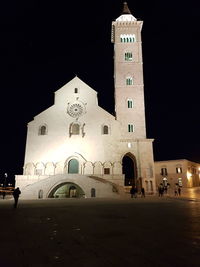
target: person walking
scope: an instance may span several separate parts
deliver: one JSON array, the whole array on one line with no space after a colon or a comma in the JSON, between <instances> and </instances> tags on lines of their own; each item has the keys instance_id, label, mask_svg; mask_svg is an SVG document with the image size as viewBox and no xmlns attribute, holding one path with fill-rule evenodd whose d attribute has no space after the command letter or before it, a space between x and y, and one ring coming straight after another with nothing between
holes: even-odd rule
<instances>
[{"instance_id":1,"label":"person walking","mask_svg":"<svg viewBox=\"0 0 200 267\"><path fill-rule=\"evenodd\" d=\"M13 192L14 202L14 208L18 208L17 207L19 196L21 193L21 192L18 186Z\"/></svg>"},{"instance_id":2,"label":"person walking","mask_svg":"<svg viewBox=\"0 0 200 267\"><path fill-rule=\"evenodd\" d=\"M179 185L178 190L178 194L180 197L181 193L181 189Z\"/></svg>"}]
</instances>

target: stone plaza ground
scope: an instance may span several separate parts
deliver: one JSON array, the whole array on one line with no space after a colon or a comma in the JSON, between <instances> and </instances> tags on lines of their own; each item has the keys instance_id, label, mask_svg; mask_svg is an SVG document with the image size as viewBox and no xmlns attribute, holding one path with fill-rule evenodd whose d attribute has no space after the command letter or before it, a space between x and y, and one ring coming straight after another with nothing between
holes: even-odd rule
<instances>
[{"instance_id":1,"label":"stone plaza ground","mask_svg":"<svg viewBox=\"0 0 200 267\"><path fill-rule=\"evenodd\" d=\"M133 199L129 197L122 199L56 199L19 201L18 209L13 209L13 199L0 200L0 210L1 214L0 227L1 231L0 266L21 266L82 266L86 267L127 266L146 266L189 267L200 266L200 200L198 196L199 189L195 189L196 197L189 197L186 191L185 196L177 198L166 196L159 198L155 196Z\"/></svg>"}]
</instances>

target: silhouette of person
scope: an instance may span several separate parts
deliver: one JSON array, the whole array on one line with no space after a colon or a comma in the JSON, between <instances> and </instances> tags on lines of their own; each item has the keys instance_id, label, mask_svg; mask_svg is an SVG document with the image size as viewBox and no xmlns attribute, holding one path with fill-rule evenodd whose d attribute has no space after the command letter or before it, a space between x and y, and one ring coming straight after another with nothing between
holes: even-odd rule
<instances>
[{"instance_id":1,"label":"silhouette of person","mask_svg":"<svg viewBox=\"0 0 200 267\"><path fill-rule=\"evenodd\" d=\"M145 190L142 186L141 191L141 197L145 197Z\"/></svg>"},{"instance_id":2,"label":"silhouette of person","mask_svg":"<svg viewBox=\"0 0 200 267\"><path fill-rule=\"evenodd\" d=\"M20 192L19 187L17 187L13 192L14 202L15 200L14 204L14 208L16 208L17 207L19 195L21 194L21 190Z\"/></svg>"},{"instance_id":3,"label":"silhouette of person","mask_svg":"<svg viewBox=\"0 0 200 267\"><path fill-rule=\"evenodd\" d=\"M181 194L181 189L182 188L178 187L178 193L179 197Z\"/></svg>"},{"instance_id":4,"label":"silhouette of person","mask_svg":"<svg viewBox=\"0 0 200 267\"><path fill-rule=\"evenodd\" d=\"M131 191L130 189L131 197L132 198L133 198L135 194L135 189L132 185Z\"/></svg>"}]
</instances>

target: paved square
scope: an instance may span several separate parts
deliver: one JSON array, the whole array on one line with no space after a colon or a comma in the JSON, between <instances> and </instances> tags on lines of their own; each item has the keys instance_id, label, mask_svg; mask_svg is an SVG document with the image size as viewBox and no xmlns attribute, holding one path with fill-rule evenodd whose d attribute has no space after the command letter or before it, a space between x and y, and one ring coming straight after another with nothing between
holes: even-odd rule
<instances>
[{"instance_id":1,"label":"paved square","mask_svg":"<svg viewBox=\"0 0 200 267\"><path fill-rule=\"evenodd\" d=\"M19 201L19 205L17 209L13 209L13 200L1 200L0 204L1 218L0 222L1 236L1 262L0 266L97 266L101 267L110 266L186 266L190 267L195 266L199 266L200 244L200 202L153 197L144 198L119 200L105 199L52 199L32 201Z\"/></svg>"}]
</instances>

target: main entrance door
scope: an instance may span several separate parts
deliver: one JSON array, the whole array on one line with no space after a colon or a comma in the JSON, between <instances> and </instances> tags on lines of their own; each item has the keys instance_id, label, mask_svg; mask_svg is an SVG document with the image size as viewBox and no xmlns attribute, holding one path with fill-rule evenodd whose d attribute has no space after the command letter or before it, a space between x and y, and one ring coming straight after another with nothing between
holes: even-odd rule
<instances>
[{"instance_id":1,"label":"main entrance door","mask_svg":"<svg viewBox=\"0 0 200 267\"><path fill-rule=\"evenodd\" d=\"M136 162L135 158L131 153L127 153L123 158L122 160L122 164L123 168L122 168L124 176L125 174L125 178L124 185L127 186L135 186L137 185L136 181L137 177L137 173Z\"/></svg>"}]
</instances>

